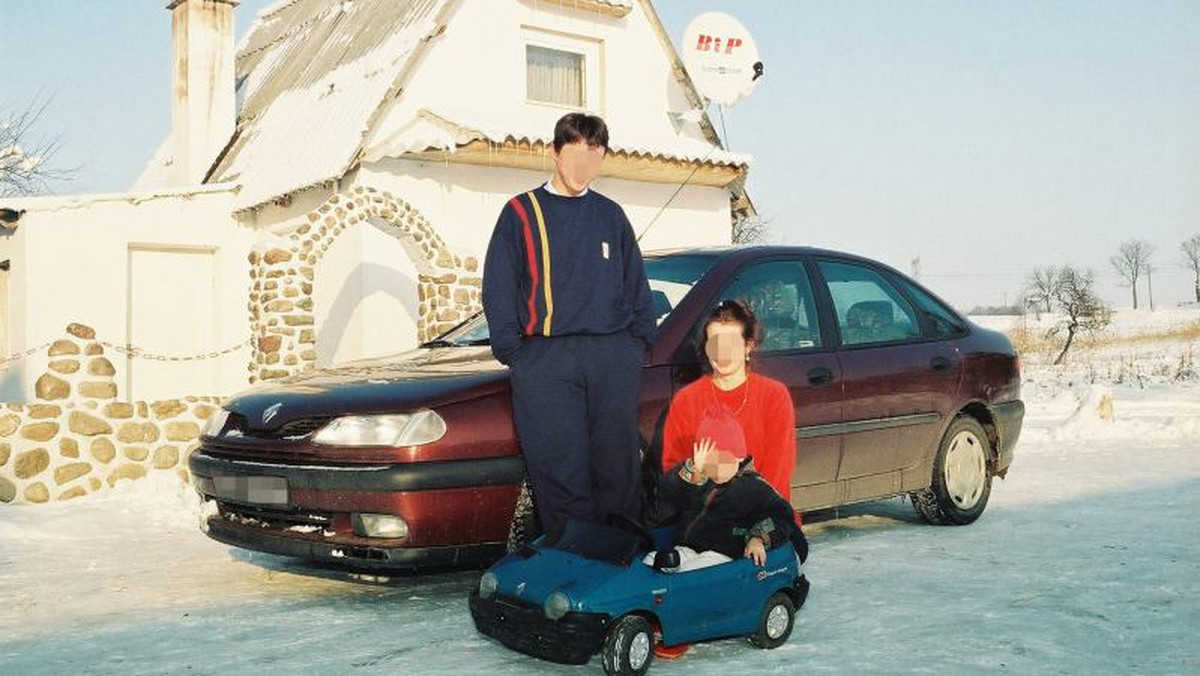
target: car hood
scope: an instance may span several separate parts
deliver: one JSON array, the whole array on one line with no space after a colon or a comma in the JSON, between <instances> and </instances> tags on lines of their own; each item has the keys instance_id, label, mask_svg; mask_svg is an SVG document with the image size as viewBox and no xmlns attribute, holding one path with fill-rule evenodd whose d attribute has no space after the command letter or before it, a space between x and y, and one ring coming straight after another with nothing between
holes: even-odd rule
<instances>
[{"instance_id":1,"label":"car hood","mask_svg":"<svg viewBox=\"0 0 1200 676\"><path fill-rule=\"evenodd\" d=\"M587 559L550 548L540 548L535 556L526 560L517 555L511 555L491 568L492 572L497 575L499 585L498 590L505 595L539 605L554 591L566 592L574 607L594 590L627 573L631 568Z\"/></svg>"},{"instance_id":2,"label":"car hood","mask_svg":"<svg viewBox=\"0 0 1200 676\"><path fill-rule=\"evenodd\" d=\"M236 395L224 405L227 409L245 416L250 425L274 428L296 419L354 414L391 413L439 406L506 390L508 386L508 369L493 359L488 347L439 347L417 349L391 356L353 362L268 382ZM267 409L277 407L274 414L267 416ZM269 419L269 426L262 422L264 416Z\"/></svg>"}]
</instances>

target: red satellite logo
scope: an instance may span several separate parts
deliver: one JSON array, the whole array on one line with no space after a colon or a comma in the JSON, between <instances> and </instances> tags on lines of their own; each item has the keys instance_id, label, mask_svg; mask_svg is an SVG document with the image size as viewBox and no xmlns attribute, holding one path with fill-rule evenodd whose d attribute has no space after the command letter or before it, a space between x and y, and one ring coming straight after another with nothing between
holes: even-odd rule
<instances>
[{"instance_id":1,"label":"red satellite logo","mask_svg":"<svg viewBox=\"0 0 1200 676\"><path fill-rule=\"evenodd\" d=\"M695 51L731 54L733 50L743 44L742 39L734 37L727 37L722 42L722 38L701 34L698 38L698 42Z\"/></svg>"}]
</instances>

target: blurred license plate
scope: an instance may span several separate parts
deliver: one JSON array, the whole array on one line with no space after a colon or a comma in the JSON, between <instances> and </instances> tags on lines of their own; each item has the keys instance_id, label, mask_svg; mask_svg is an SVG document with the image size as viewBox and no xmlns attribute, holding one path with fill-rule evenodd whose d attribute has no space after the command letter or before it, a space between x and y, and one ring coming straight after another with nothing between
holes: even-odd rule
<instances>
[{"instance_id":1,"label":"blurred license plate","mask_svg":"<svg viewBox=\"0 0 1200 676\"><path fill-rule=\"evenodd\" d=\"M214 491L217 497L238 502L268 505L288 505L288 487L286 479L282 477L262 476L213 476Z\"/></svg>"}]
</instances>

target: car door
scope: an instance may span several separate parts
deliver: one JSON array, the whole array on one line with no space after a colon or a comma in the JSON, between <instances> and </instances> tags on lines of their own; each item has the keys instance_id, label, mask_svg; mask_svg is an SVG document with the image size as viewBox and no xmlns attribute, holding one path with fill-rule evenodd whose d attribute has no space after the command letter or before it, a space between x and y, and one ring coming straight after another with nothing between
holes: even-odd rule
<instances>
[{"instance_id":1,"label":"car door","mask_svg":"<svg viewBox=\"0 0 1200 676\"><path fill-rule=\"evenodd\" d=\"M792 480L792 502L799 510L825 504L833 494L841 450L840 438L832 431L841 420L841 377L838 359L830 344L833 335L821 326L810 277L801 256L784 256L753 261L740 268L710 300L709 307L722 300L746 300L764 325L764 338L751 363L751 369L782 382L789 388L794 408L797 430L797 459ZM678 387L700 376L700 370L694 364L679 370Z\"/></svg>"},{"instance_id":2,"label":"car door","mask_svg":"<svg viewBox=\"0 0 1200 676\"><path fill-rule=\"evenodd\" d=\"M832 258L817 258L818 290L828 294L830 309L834 312L838 337L838 358L843 379L842 421L841 430L842 453L838 476L844 502L897 492L928 481L928 476L905 477L905 470L919 475L927 468L918 461L935 442L942 416L935 401L957 390L961 374L961 360L953 346L944 341L930 340L914 307L882 269L864 261Z\"/></svg>"}]
</instances>

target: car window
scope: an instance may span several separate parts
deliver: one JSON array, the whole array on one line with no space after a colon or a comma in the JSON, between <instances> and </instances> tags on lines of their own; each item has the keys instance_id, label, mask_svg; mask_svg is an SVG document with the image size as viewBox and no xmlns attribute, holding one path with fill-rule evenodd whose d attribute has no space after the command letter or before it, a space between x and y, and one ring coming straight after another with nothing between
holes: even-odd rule
<instances>
[{"instance_id":1,"label":"car window","mask_svg":"<svg viewBox=\"0 0 1200 676\"><path fill-rule=\"evenodd\" d=\"M713 254L698 253L694 254L670 254L648 255L643 259L650 289L656 322L660 324L691 289L709 270L718 257ZM490 334L484 313L480 310L477 314L434 339L425 343L424 346L477 346L490 344Z\"/></svg>"},{"instance_id":2,"label":"car window","mask_svg":"<svg viewBox=\"0 0 1200 676\"><path fill-rule=\"evenodd\" d=\"M818 265L827 284L834 304L844 346L892 342L919 338L921 333L913 308L894 287L877 272L867 266L822 260Z\"/></svg>"},{"instance_id":3,"label":"car window","mask_svg":"<svg viewBox=\"0 0 1200 676\"><path fill-rule=\"evenodd\" d=\"M762 323L764 332L760 354L787 350L820 348L821 340L812 291L803 264L796 260L775 260L757 263L744 268L713 302L732 299L746 301Z\"/></svg>"},{"instance_id":4,"label":"car window","mask_svg":"<svg viewBox=\"0 0 1200 676\"><path fill-rule=\"evenodd\" d=\"M712 255L702 254L673 254L675 255L649 256L644 258L644 265L651 293L653 310L656 321L659 325L707 271L712 265L715 259Z\"/></svg>"},{"instance_id":5,"label":"car window","mask_svg":"<svg viewBox=\"0 0 1200 676\"><path fill-rule=\"evenodd\" d=\"M955 313L922 288L904 278L898 278L897 281L915 302L918 309L929 318L934 330L934 335L938 338L945 338L963 334L966 330L965 324L959 319Z\"/></svg>"}]
</instances>

